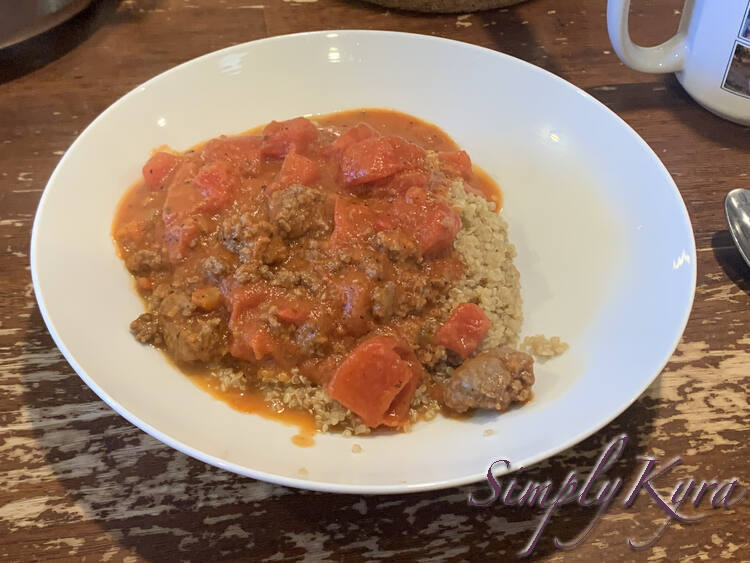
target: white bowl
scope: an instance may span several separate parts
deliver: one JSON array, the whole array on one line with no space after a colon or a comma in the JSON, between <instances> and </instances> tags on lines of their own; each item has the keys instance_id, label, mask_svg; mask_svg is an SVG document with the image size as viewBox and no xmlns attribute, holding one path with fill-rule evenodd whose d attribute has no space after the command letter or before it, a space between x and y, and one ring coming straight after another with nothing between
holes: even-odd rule
<instances>
[{"instance_id":1,"label":"white bowl","mask_svg":"<svg viewBox=\"0 0 750 563\"><path fill-rule=\"evenodd\" d=\"M285 36L235 46L191 61L150 80L112 105L83 132L60 161L40 201L32 235L31 260L34 285L42 314L57 345L85 382L115 410L148 433L191 456L244 475L296 487L337 492L390 493L435 489L482 480L492 460L509 459L513 468L527 466L571 446L605 425L634 401L662 369L679 340L691 308L696 280L694 239L685 206L668 172L642 139L618 117L587 94L554 75L509 56L467 44L431 37L388 32L338 31ZM524 334L561 335L571 349L559 358L538 365L534 400L503 415L484 413L465 421L443 419L417 424L411 433L352 438L319 434L313 448L292 445L293 427L236 411L197 388L156 350L136 343L127 326L143 309L127 272L115 253L109 230L119 197L138 176L151 148L165 144L181 150L218 134L239 132L271 120L359 107L392 107L440 125L503 187L510 235L517 248L525 306ZM363 452L351 453L355 442Z\"/></svg>"}]
</instances>

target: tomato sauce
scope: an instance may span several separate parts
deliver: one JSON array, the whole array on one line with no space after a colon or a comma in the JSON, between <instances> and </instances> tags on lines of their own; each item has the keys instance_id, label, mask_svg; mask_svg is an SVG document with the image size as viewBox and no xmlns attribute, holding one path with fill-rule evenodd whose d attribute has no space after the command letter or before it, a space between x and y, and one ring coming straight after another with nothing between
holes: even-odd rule
<instances>
[{"instance_id":1,"label":"tomato sauce","mask_svg":"<svg viewBox=\"0 0 750 563\"><path fill-rule=\"evenodd\" d=\"M293 444L302 447L308 447L314 445L314 436L316 432L314 417L307 412L291 409L286 409L279 411L272 409L265 401L261 393L257 391L236 389L222 389L215 377L208 373L190 375L191 381L201 389L236 410L245 413L258 415L268 419L278 421L290 426L296 426L299 432L292 437Z\"/></svg>"},{"instance_id":2,"label":"tomato sauce","mask_svg":"<svg viewBox=\"0 0 750 563\"><path fill-rule=\"evenodd\" d=\"M501 206L503 196L495 183L440 128L408 115L385 109L358 109L327 115L274 122L239 135L208 140L181 154L161 147L143 167L143 179L128 190L118 208L112 228L118 251L132 274L148 310L130 325L137 340L160 347L203 389L237 410L283 421L301 428L293 441L300 446L311 445L315 419L308 413L286 408L277 411L266 405L259 384L269 377L285 383L292 373L318 386L361 418L369 428L405 426L412 396L442 347L468 357L489 328L478 307L453 317L436 341L436 331L449 315L440 303L451 285L462 276L464 267L452 244L462 224L447 195L451 183L463 178L464 186ZM222 386L214 373L243 373L248 383L238 388Z\"/></svg>"}]
</instances>

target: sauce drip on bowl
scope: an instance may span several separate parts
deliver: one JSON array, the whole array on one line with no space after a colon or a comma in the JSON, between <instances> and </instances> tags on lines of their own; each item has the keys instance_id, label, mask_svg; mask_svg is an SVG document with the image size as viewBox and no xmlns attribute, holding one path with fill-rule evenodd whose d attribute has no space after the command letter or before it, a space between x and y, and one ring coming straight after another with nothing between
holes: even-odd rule
<instances>
[{"instance_id":1,"label":"sauce drip on bowl","mask_svg":"<svg viewBox=\"0 0 750 563\"><path fill-rule=\"evenodd\" d=\"M191 381L200 388L217 399L222 401L235 410L245 413L258 415L264 418L281 422L287 425L298 427L298 432L291 439L294 444L301 447L308 447L314 445L314 436L316 432L315 422L312 415L303 411L291 409L275 410L268 405L259 391L240 390L235 388L231 389L222 389L216 377L209 373L190 375Z\"/></svg>"}]
</instances>

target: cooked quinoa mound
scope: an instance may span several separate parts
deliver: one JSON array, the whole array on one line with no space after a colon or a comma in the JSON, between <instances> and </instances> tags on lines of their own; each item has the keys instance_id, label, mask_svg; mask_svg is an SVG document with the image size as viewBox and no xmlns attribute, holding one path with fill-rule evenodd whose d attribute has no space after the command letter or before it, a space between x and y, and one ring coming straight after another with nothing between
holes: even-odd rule
<instances>
[{"instance_id":1,"label":"cooked quinoa mound","mask_svg":"<svg viewBox=\"0 0 750 563\"><path fill-rule=\"evenodd\" d=\"M568 344L562 341L559 337L555 336L549 338L543 335L539 334L525 337L520 347L521 351L541 358L557 356L565 352L569 348Z\"/></svg>"},{"instance_id":2,"label":"cooked quinoa mound","mask_svg":"<svg viewBox=\"0 0 750 563\"><path fill-rule=\"evenodd\" d=\"M509 242L507 223L501 215L495 212L495 203L466 190L460 180L452 184L449 194L461 218L462 226L455 239L454 246L465 264L465 276L449 291L448 302L452 309L461 302L471 302L479 305L492 322L490 331L479 348L479 352L502 345L516 347L523 319L519 272L512 261L516 255L515 247Z\"/></svg>"}]
</instances>

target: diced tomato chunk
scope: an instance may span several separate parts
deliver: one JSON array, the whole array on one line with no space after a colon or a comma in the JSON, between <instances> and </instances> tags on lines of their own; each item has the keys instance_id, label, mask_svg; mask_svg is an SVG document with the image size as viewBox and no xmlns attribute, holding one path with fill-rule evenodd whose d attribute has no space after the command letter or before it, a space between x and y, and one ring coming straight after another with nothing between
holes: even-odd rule
<instances>
[{"instance_id":1,"label":"diced tomato chunk","mask_svg":"<svg viewBox=\"0 0 750 563\"><path fill-rule=\"evenodd\" d=\"M419 168L425 155L424 151L416 145L407 142L397 137L370 137L351 145L344 150L341 157L340 166L344 183L350 187L384 178L406 169Z\"/></svg>"},{"instance_id":2,"label":"diced tomato chunk","mask_svg":"<svg viewBox=\"0 0 750 563\"><path fill-rule=\"evenodd\" d=\"M231 356L249 361L260 360L268 356L273 356L276 349L276 340L262 323L254 319L249 319L241 325L232 329L232 339L229 348L229 352Z\"/></svg>"},{"instance_id":3,"label":"diced tomato chunk","mask_svg":"<svg viewBox=\"0 0 750 563\"><path fill-rule=\"evenodd\" d=\"M458 213L447 203L439 201L425 209L422 222L417 225L416 238L419 246L424 256L429 257L435 256L450 248L462 225Z\"/></svg>"},{"instance_id":4,"label":"diced tomato chunk","mask_svg":"<svg viewBox=\"0 0 750 563\"><path fill-rule=\"evenodd\" d=\"M286 368L292 367L299 352L293 344L271 334L264 316L273 314L282 322L301 326L312 313L312 305L304 300L284 295L262 283L250 286L241 286L229 292L225 299L230 312L229 329L231 336L229 351L232 356L250 361L255 361L271 356L279 366Z\"/></svg>"},{"instance_id":5,"label":"diced tomato chunk","mask_svg":"<svg viewBox=\"0 0 750 563\"><path fill-rule=\"evenodd\" d=\"M408 384L404 386L392 402L388 410L384 416L382 424L393 427L403 426L408 420L408 416L411 403L417 388L424 375L424 369L413 351L405 345L401 345L397 350L399 354L410 366L412 370L412 377Z\"/></svg>"},{"instance_id":6,"label":"diced tomato chunk","mask_svg":"<svg viewBox=\"0 0 750 563\"><path fill-rule=\"evenodd\" d=\"M241 317L249 310L254 309L268 298L268 292L265 287L257 286L242 286L235 289L228 293L226 297L227 304L231 312L230 321L230 325L238 322Z\"/></svg>"},{"instance_id":7,"label":"diced tomato chunk","mask_svg":"<svg viewBox=\"0 0 750 563\"><path fill-rule=\"evenodd\" d=\"M428 193L423 188L413 187L408 189L402 197L395 200L393 206L393 216L403 230L410 233L414 237L421 252L426 257L435 257L450 248L462 225L459 214L445 201Z\"/></svg>"},{"instance_id":8,"label":"diced tomato chunk","mask_svg":"<svg viewBox=\"0 0 750 563\"><path fill-rule=\"evenodd\" d=\"M199 169L199 165L191 161L185 161L176 168L167 185L167 192L163 207L163 220L166 225L193 215L199 210L203 197L192 181Z\"/></svg>"},{"instance_id":9,"label":"diced tomato chunk","mask_svg":"<svg viewBox=\"0 0 750 563\"><path fill-rule=\"evenodd\" d=\"M163 187L167 178L179 163L181 157L165 152L155 152L149 159L143 167L142 171L145 184L150 190L157 190Z\"/></svg>"},{"instance_id":10,"label":"diced tomato chunk","mask_svg":"<svg viewBox=\"0 0 750 563\"><path fill-rule=\"evenodd\" d=\"M352 127L342 134L331 144L331 148L336 152L340 153L353 144L365 139L378 136L379 134L374 128L369 125L364 123L361 123L353 127Z\"/></svg>"},{"instance_id":11,"label":"diced tomato chunk","mask_svg":"<svg viewBox=\"0 0 750 563\"><path fill-rule=\"evenodd\" d=\"M280 321L292 324L299 326L303 324L310 314L310 306L302 301L288 303L277 310L277 316Z\"/></svg>"},{"instance_id":12,"label":"diced tomato chunk","mask_svg":"<svg viewBox=\"0 0 750 563\"><path fill-rule=\"evenodd\" d=\"M256 308L268 299L268 289L262 286L239 287L228 294L227 300L231 310L229 328L232 337L230 344L229 351L232 356L250 361L259 360L276 352L275 340L263 323L259 321L254 313Z\"/></svg>"},{"instance_id":13,"label":"diced tomato chunk","mask_svg":"<svg viewBox=\"0 0 750 563\"><path fill-rule=\"evenodd\" d=\"M234 137L227 137L223 136L209 141L203 149L203 157L208 163L221 160L230 162L242 172L256 177L260 172L262 159L261 154L262 137L255 135L245 135Z\"/></svg>"},{"instance_id":14,"label":"diced tomato chunk","mask_svg":"<svg viewBox=\"0 0 750 563\"><path fill-rule=\"evenodd\" d=\"M240 180L231 164L225 161L217 161L203 166L195 177L193 181L203 197L198 209L211 213L226 207L232 200L234 194L239 187Z\"/></svg>"},{"instance_id":15,"label":"diced tomato chunk","mask_svg":"<svg viewBox=\"0 0 750 563\"><path fill-rule=\"evenodd\" d=\"M479 306L471 303L460 303L453 311L447 320L438 330L434 339L435 343L455 352L463 358L467 358L477 347L488 332L492 323Z\"/></svg>"},{"instance_id":16,"label":"diced tomato chunk","mask_svg":"<svg viewBox=\"0 0 750 563\"><path fill-rule=\"evenodd\" d=\"M373 232L376 219L376 214L368 207L364 205L353 203L341 197L336 197L334 205L334 229L330 238L331 244L335 247L345 246L363 238Z\"/></svg>"},{"instance_id":17,"label":"diced tomato chunk","mask_svg":"<svg viewBox=\"0 0 750 563\"><path fill-rule=\"evenodd\" d=\"M279 189L283 189L294 184L310 185L318 179L320 171L318 165L312 160L301 155L297 154L296 150L292 150L286 155L276 180L269 188L268 193Z\"/></svg>"},{"instance_id":18,"label":"diced tomato chunk","mask_svg":"<svg viewBox=\"0 0 750 563\"><path fill-rule=\"evenodd\" d=\"M413 187L424 188L426 187L430 179L430 174L423 170L408 170L396 174L388 183L388 186L394 191L398 193L404 192Z\"/></svg>"},{"instance_id":19,"label":"diced tomato chunk","mask_svg":"<svg viewBox=\"0 0 750 563\"><path fill-rule=\"evenodd\" d=\"M204 212L213 213L227 206L232 200L239 187L240 179L230 163L223 160L205 164L199 168L197 163L187 162L178 168L169 182L168 189L163 208L163 217L165 224L170 224Z\"/></svg>"},{"instance_id":20,"label":"diced tomato chunk","mask_svg":"<svg viewBox=\"0 0 750 563\"><path fill-rule=\"evenodd\" d=\"M360 417L367 426L373 428L383 424L395 400L403 389L411 384L415 374L412 365L399 354L398 349L405 347L392 337L382 336L374 336L358 345L347 357L334 373L326 387L328 394ZM402 404L405 399L402 398L397 406L400 412L403 408ZM395 422L396 413L388 422Z\"/></svg>"},{"instance_id":21,"label":"diced tomato chunk","mask_svg":"<svg viewBox=\"0 0 750 563\"><path fill-rule=\"evenodd\" d=\"M463 150L438 152L438 158L442 166L443 171L454 176L460 176L467 180L471 179L472 175L472 164L469 155Z\"/></svg>"},{"instance_id":22,"label":"diced tomato chunk","mask_svg":"<svg viewBox=\"0 0 750 563\"><path fill-rule=\"evenodd\" d=\"M302 153L312 141L316 139L319 133L317 127L309 120L303 117L299 117L285 121L279 122L273 121L266 126L263 131L263 139L261 149L262 155L271 158L283 158L290 150L294 149L298 152Z\"/></svg>"}]
</instances>

